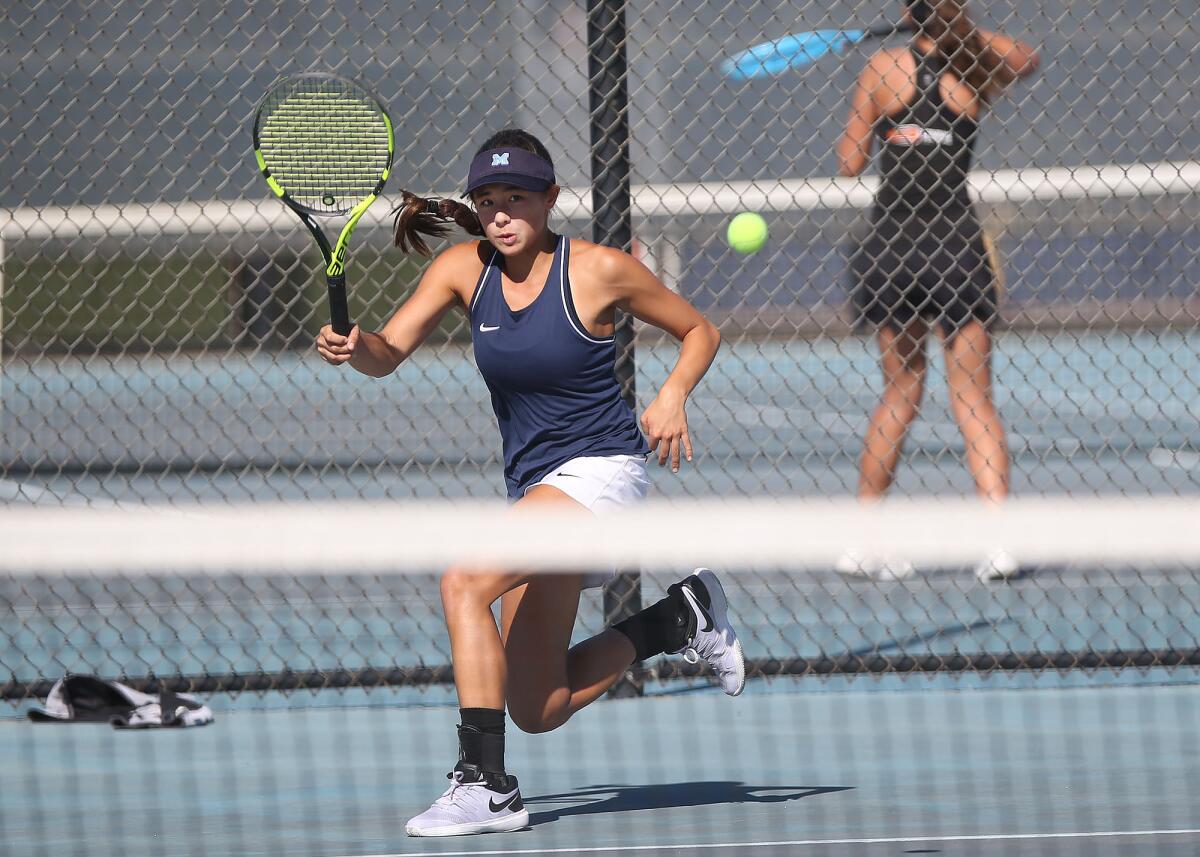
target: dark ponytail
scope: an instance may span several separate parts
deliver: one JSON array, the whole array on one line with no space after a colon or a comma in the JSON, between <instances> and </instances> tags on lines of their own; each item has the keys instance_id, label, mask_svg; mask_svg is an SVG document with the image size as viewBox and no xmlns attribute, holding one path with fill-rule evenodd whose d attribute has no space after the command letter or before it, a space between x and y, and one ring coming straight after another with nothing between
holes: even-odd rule
<instances>
[{"instance_id":1,"label":"dark ponytail","mask_svg":"<svg viewBox=\"0 0 1200 857\"><path fill-rule=\"evenodd\" d=\"M985 100L995 90L1012 82L1013 76L1002 57L984 43L977 29L964 36L954 33L952 25L938 12L939 0L904 0L919 34L925 35L934 42L937 56L963 81Z\"/></svg>"},{"instance_id":2,"label":"dark ponytail","mask_svg":"<svg viewBox=\"0 0 1200 857\"><path fill-rule=\"evenodd\" d=\"M455 223L470 235L481 237L485 234L476 212L469 206L454 199L426 199L404 190L401 203L394 211L394 244L404 252L415 251L427 256L433 254L422 236L441 238L449 232L449 222ZM531 152L552 165L551 155L539 139L522 129L510 128L495 133L482 144L475 154L495 148L512 147Z\"/></svg>"},{"instance_id":3,"label":"dark ponytail","mask_svg":"<svg viewBox=\"0 0 1200 857\"><path fill-rule=\"evenodd\" d=\"M426 199L404 190L401 203L394 211L394 244L406 253L412 251L428 256L433 254L423 237L442 238L450 231L449 223L453 222L469 234L482 237L485 233L474 209L463 203L452 199Z\"/></svg>"}]
</instances>

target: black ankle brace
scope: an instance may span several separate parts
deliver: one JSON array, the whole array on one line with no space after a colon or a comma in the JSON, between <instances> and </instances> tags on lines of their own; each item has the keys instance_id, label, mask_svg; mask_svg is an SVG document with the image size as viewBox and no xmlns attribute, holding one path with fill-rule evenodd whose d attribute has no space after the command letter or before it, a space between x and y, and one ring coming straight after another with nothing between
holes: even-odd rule
<instances>
[{"instance_id":1,"label":"black ankle brace","mask_svg":"<svg viewBox=\"0 0 1200 857\"><path fill-rule=\"evenodd\" d=\"M458 728L460 755L460 762L477 767L484 772L490 774L504 774L504 739L505 711L501 710L476 708L460 709L462 722Z\"/></svg>"},{"instance_id":2,"label":"black ankle brace","mask_svg":"<svg viewBox=\"0 0 1200 857\"><path fill-rule=\"evenodd\" d=\"M692 634L695 618L680 589L680 584L674 584L669 589L666 597L631 617L611 626L627 637L634 646L637 660L642 661L660 653L677 651L684 647Z\"/></svg>"}]
</instances>

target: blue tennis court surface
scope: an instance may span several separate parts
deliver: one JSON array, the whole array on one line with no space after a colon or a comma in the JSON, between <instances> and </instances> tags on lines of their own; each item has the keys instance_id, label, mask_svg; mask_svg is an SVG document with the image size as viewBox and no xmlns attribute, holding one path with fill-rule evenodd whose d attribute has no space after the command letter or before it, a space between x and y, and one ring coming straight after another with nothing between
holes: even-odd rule
<instances>
[{"instance_id":1,"label":"blue tennis court surface","mask_svg":"<svg viewBox=\"0 0 1200 857\"><path fill-rule=\"evenodd\" d=\"M758 685L738 700L704 692L594 704L557 732L533 736L510 731L507 759L520 780L533 826L512 834L420 841L405 837L402 824L440 793L456 754L454 708L366 708L220 712L212 727L180 732L119 733L104 726L46 726L0 720L0 822L6 855L64 854L183 855L287 854L296 857L398 854L687 853L839 855L1194 854L1200 851L1200 822L1195 799L1200 782L1200 740L1196 728L1200 689L1193 685L1015 690L940 690L913 681L911 691L884 691L806 692L803 681Z\"/></svg>"}]
</instances>

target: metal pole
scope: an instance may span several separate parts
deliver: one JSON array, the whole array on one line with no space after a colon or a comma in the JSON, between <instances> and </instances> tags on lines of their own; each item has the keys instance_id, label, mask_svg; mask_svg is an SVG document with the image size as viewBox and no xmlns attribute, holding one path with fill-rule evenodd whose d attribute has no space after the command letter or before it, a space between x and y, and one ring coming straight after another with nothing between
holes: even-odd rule
<instances>
[{"instance_id":1,"label":"metal pole","mask_svg":"<svg viewBox=\"0 0 1200 857\"><path fill-rule=\"evenodd\" d=\"M625 8L624 0L587 0L587 17L592 196L592 234L594 242L632 252L632 212L629 144L630 140ZM640 574L635 571L623 571L603 589L606 626L641 610ZM632 409L636 409L633 319L619 312L616 327L616 374L624 400ZM642 695L642 681L636 670L632 670L608 692L617 697Z\"/></svg>"}]
</instances>

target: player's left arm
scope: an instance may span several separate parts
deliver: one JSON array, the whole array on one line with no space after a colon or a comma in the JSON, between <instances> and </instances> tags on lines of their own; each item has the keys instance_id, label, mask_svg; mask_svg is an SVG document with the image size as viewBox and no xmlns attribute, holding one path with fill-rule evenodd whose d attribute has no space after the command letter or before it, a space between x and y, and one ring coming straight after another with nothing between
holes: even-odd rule
<instances>
[{"instance_id":1,"label":"player's left arm","mask_svg":"<svg viewBox=\"0 0 1200 857\"><path fill-rule=\"evenodd\" d=\"M678 472L681 455L691 462L693 453L685 411L686 400L709 368L719 348L721 338L718 330L689 302L670 290L651 272L632 256L610 248L596 248L599 252L595 270L611 297L614 305L644 322L660 328L680 341L681 347L677 362L655 398L643 412L641 422L652 451L663 465L669 459L673 471Z\"/></svg>"}]
</instances>

